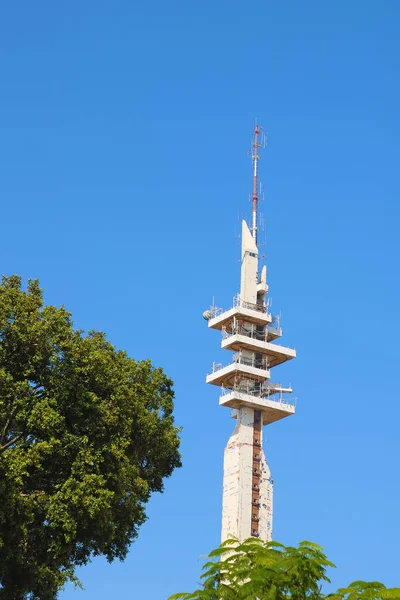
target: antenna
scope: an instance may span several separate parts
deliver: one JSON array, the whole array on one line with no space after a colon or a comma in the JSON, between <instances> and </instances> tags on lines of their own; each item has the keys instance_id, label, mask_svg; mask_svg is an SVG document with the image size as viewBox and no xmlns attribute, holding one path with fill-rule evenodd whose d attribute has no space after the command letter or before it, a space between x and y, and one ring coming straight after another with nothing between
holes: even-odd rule
<instances>
[{"instance_id":1,"label":"antenna","mask_svg":"<svg viewBox=\"0 0 400 600\"><path fill-rule=\"evenodd\" d=\"M260 128L258 124L255 124L254 135L252 146L253 175L253 183L252 206L252 235L257 245L257 219L258 195L258 167L259 155L258 150L261 145L259 142L259 136L261 132Z\"/></svg>"}]
</instances>

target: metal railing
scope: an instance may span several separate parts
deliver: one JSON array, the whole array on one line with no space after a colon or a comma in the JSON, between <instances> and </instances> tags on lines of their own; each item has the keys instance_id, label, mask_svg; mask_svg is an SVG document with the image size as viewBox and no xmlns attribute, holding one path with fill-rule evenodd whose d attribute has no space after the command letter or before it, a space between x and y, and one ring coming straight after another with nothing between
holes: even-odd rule
<instances>
[{"instance_id":1,"label":"metal railing","mask_svg":"<svg viewBox=\"0 0 400 600\"><path fill-rule=\"evenodd\" d=\"M268 332L272 333L276 333L277 336L280 337L282 336L282 328L275 322L265 326Z\"/></svg>"},{"instance_id":2,"label":"metal railing","mask_svg":"<svg viewBox=\"0 0 400 600\"><path fill-rule=\"evenodd\" d=\"M234 333L262 341L267 341L268 333L267 331L257 331L255 328L249 329L243 326L237 325L233 331L233 333Z\"/></svg>"},{"instance_id":3,"label":"metal railing","mask_svg":"<svg viewBox=\"0 0 400 600\"><path fill-rule=\"evenodd\" d=\"M264 304L253 303L241 299L239 294L236 294L233 299L233 308L241 307L247 309L256 311L264 314L268 314L268 306ZM214 318L225 312L225 309L218 307L213 304L209 310L213 318ZM275 317L271 315L271 317L274 321L279 323L279 317Z\"/></svg>"},{"instance_id":4,"label":"metal railing","mask_svg":"<svg viewBox=\"0 0 400 600\"><path fill-rule=\"evenodd\" d=\"M244 356L238 353L233 356L233 362L230 364L242 364L246 366L249 366L268 371L268 361L265 359L258 359ZM218 362L212 362L212 374L230 365L224 365Z\"/></svg>"},{"instance_id":5,"label":"metal railing","mask_svg":"<svg viewBox=\"0 0 400 600\"><path fill-rule=\"evenodd\" d=\"M253 310L264 313L267 313L267 306L264 304L250 303L252 302L245 301L241 299L239 294L238 294L234 296L233 305L235 307L241 307L246 308L250 310Z\"/></svg>"},{"instance_id":6,"label":"metal railing","mask_svg":"<svg viewBox=\"0 0 400 600\"><path fill-rule=\"evenodd\" d=\"M249 329L236 324L232 327L232 331L228 331L224 325L222 328L222 338L226 339L234 335L239 335L260 341L268 343L268 335L270 332L267 325L263 332L258 331L255 329ZM286 348L286 346L276 343L273 339L273 346L279 348ZM282 330L276 330L278 337L282 334Z\"/></svg>"},{"instance_id":7,"label":"metal railing","mask_svg":"<svg viewBox=\"0 0 400 600\"><path fill-rule=\"evenodd\" d=\"M222 327L222 334L224 339L233 335L237 334L261 341L268 341L268 334L273 330L280 334L281 332L272 328L266 327L263 331L259 331L255 328L250 329L236 323L232 328L232 332L227 331L226 327Z\"/></svg>"},{"instance_id":8,"label":"metal railing","mask_svg":"<svg viewBox=\"0 0 400 600\"><path fill-rule=\"evenodd\" d=\"M238 352L233 355L233 361L244 365L266 370L269 368L269 364L266 358L255 358L255 356L250 357L244 355Z\"/></svg>"},{"instance_id":9,"label":"metal railing","mask_svg":"<svg viewBox=\"0 0 400 600\"><path fill-rule=\"evenodd\" d=\"M225 396L233 392L247 395L264 400L270 400L282 404L290 405L295 407L297 398L291 398L283 397L284 391L279 387L257 382L250 380L244 380L234 385L232 388L226 388L221 385L221 395ZM278 397L274 397L277 395L278 393Z\"/></svg>"},{"instance_id":10,"label":"metal railing","mask_svg":"<svg viewBox=\"0 0 400 600\"><path fill-rule=\"evenodd\" d=\"M212 305L209 310L212 316L211 318L214 318L218 316L224 312L224 310L222 307L218 307L214 305Z\"/></svg>"}]
</instances>

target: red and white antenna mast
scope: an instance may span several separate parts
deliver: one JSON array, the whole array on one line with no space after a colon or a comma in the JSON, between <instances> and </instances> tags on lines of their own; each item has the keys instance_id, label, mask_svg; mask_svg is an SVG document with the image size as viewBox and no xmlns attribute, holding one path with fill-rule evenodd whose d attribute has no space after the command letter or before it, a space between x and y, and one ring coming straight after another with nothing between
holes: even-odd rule
<instances>
[{"instance_id":1,"label":"red and white antenna mast","mask_svg":"<svg viewBox=\"0 0 400 600\"><path fill-rule=\"evenodd\" d=\"M257 123L254 130L254 136L252 144L253 177L253 183L252 206L252 226L251 231L256 244L257 244L257 219L258 195L258 167L259 155L258 150L260 146L259 140L260 128Z\"/></svg>"}]
</instances>

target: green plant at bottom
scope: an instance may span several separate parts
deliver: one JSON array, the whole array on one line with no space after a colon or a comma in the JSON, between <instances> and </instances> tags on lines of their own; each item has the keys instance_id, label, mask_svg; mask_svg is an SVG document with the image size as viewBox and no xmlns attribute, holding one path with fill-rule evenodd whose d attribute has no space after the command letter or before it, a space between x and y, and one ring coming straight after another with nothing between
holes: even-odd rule
<instances>
[{"instance_id":1,"label":"green plant at bottom","mask_svg":"<svg viewBox=\"0 0 400 600\"><path fill-rule=\"evenodd\" d=\"M303 541L296 547L286 546L277 542L264 542L255 538L249 538L242 543L234 539L227 540L208 555L208 560L203 567L202 582L201 588L191 593L179 593L172 596L168 600L330 600L400 600L400 588L386 588L384 584L377 582L355 581L346 588L342 588L333 593L327 595L322 592L322 584L330 581L326 573L328 567L336 567L328 560L321 547L308 541Z\"/></svg>"}]
</instances>

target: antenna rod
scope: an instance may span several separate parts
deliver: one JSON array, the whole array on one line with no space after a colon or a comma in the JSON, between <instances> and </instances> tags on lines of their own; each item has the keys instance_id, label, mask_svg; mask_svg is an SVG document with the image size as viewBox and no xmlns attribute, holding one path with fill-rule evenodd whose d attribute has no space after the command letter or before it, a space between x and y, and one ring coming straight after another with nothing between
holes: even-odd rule
<instances>
[{"instance_id":1,"label":"antenna rod","mask_svg":"<svg viewBox=\"0 0 400 600\"><path fill-rule=\"evenodd\" d=\"M261 146L258 142L258 136L260 133L260 129L257 123L254 130L254 138L252 146L253 173L253 184L252 207L252 235L257 245L257 217L258 195L258 163L259 159L258 148Z\"/></svg>"}]
</instances>

